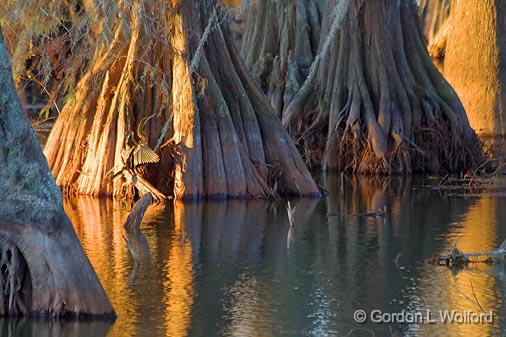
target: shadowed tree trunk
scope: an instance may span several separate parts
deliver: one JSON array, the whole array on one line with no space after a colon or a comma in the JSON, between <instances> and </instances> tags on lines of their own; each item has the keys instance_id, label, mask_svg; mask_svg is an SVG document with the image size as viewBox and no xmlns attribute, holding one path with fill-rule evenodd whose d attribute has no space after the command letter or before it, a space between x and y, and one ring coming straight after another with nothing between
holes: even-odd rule
<instances>
[{"instance_id":1,"label":"shadowed tree trunk","mask_svg":"<svg viewBox=\"0 0 506 337\"><path fill-rule=\"evenodd\" d=\"M114 312L94 271L84 254L71 224L63 210L61 194L54 182L42 152L31 127L23 113L14 85L7 53L0 31L0 194L2 198L0 205L0 316L24 315L43 316L83 316L88 315L113 316Z\"/></svg>"},{"instance_id":2,"label":"shadowed tree trunk","mask_svg":"<svg viewBox=\"0 0 506 337\"><path fill-rule=\"evenodd\" d=\"M130 180L143 192L160 190L177 198L195 199L203 197L214 198L264 198L274 194L319 195L317 188L294 145L262 94L248 74L235 48L228 28L225 8L215 0L185 0L142 2L137 0L132 2L117 2L117 17L109 20L114 36L92 62L89 71L83 76L76 89L76 99L66 104L49 137L44 152L58 184L71 192L93 195L131 195ZM111 171L118 173L125 164L121 154L126 147L127 135L141 128L146 135L146 143L160 155L160 162L146 166L133 180L130 174L117 175L111 180Z\"/></svg>"},{"instance_id":3,"label":"shadowed tree trunk","mask_svg":"<svg viewBox=\"0 0 506 337\"><path fill-rule=\"evenodd\" d=\"M230 28L236 47L240 48L242 44L243 36L245 30L245 26L246 20L245 21L246 7L246 1L236 0L223 0L224 4L230 12L230 16L229 21Z\"/></svg>"},{"instance_id":4,"label":"shadowed tree trunk","mask_svg":"<svg viewBox=\"0 0 506 337\"><path fill-rule=\"evenodd\" d=\"M450 17L451 27L447 37L444 70L445 76L455 89L461 98L469 118L471 125L485 142L494 155L502 156L506 152L504 146L504 139L506 132L506 0L453 0Z\"/></svg>"},{"instance_id":5,"label":"shadowed tree trunk","mask_svg":"<svg viewBox=\"0 0 506 337\"><path fill-rule=\"evenodd\" d=\"M247 0L247 21L241 51L241 55L257 80L259 81L263 90L267 95L275 111L280 117L283 110L291 101L305 78L317 52L320 39L321 22L323 14L324 5L328 0L267 0L263 1L253 0Z\"/></svg>"},{"instance_id":6,"label":"shadowed tree trunk","mask_svg":"<svg viewBox=\"0 0 506 337\"><path fill-rule=\"evenodd\" d=\"M362 173L391 174L417 172L456 172L468 170L482 160L481 147L474 132L469 125L464 109L455 92L433 65L425 47L416 5L413 1L379 0L360 1L356 0L331 0L323 23L321 48L316 58L319 62L317 71L312 72L283 115L283 121L303 149L308 163L312 166L323 165L323 169ZM318 94L318 107L310 102Z\"/></svg>"}]
</instances>

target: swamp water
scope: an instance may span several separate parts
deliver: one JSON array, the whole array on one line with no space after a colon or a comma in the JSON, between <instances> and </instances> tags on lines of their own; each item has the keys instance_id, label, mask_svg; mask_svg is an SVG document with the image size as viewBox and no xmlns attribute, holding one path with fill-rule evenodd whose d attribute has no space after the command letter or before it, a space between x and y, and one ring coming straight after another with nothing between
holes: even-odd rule
<instances>
[{"instance_id":1,"label":"swamp water","mask_svg":"<svg viewBox=\"0 0 506 337\"><path fill-rule=\"evenodd\" d=\"M457 240L459 249L465 252L494 250L506 237L506 196L484 194L476 196L445 196L432 189L420 188L421 184L398 179L375 179L360 177L330 178L325 182L330 194L323 200L291 200L295 210L295 227L290 229L284 202L236 201L188 204L171 202L149 208L141 227L146 240L139 241L147 253L136 267L127 247L122 225L128 213L119 202L81 197L68 200L65 206L83 246L103 285L118 315L117 322L50 322L31 320L0 320L1 336L65 337L252 336L373 336L412 336L504 336L506 316L503 298L506 287L506 267L501 265L474 264L462 270L424 264L424 260L434 254L443 254L449 251ZM432 319L439 320L440 311L492 313L493 322L478 324L451 324L414 322L402 324L356 323L353 314L361 308L369 315L373 309L386 313L432 313ZM386 209L385 214L364 215Z\"/></svg>"}]
</instances>

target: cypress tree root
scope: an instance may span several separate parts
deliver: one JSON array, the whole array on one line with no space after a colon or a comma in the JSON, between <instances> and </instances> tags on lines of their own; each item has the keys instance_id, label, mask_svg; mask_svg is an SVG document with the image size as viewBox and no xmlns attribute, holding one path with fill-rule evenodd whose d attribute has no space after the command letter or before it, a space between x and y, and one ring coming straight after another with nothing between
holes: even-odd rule
<instances>
[{"instance_id":1,"label":"cypress tree root","mask_svg":"<svg viewBox=\"0 0 506 337\"><path fill-rule=\"evenodd\" d=\"M1 296L0 303L0 316L13 316L21 314L26 315L30 307L31 295L31 282L28 268L25 260L17 247L5 239L0 237L0 292Z\"/></svg>"},{"instance_id":2,"label":"cypress tree root","mask_svg":"<svg viewBox=\"0 0 506 337\"><path fill-rule=\"evenodd\" d=\"M115 314L89 262L85 256L80 246L79 241L65 215L61 215L52 218L53 224L48 226L42 224L42 218L37 224L17 222L11 219L7 224L4 220L0 220L0 295L0 316L60 317L79 318L91 317L114 318Z\"/></svg>"},{"instance_id":3,"label":"cypress tree root","mask_svg":"<svg viewBox=\"0 0 506 337\"><path fill-rule=\"evenodd\" d=\"M314 102L311 94L300 95L304 100L294 100L283 117L283 122L304 152L307 164L313 167L321 167L326 170L373 174L394 174L460 172L478 166L483 160L481 144L470 126L461 102L455 92L433 65L426 49L422 36L416 7L412 2L382 1L377 0L365 1L351 0L348 13L336 37L328 35L334 17L327 15L322 36L333 38L330 50L322 59L315 85L301 89L318 95L318 102ZM335 0L329 2L329 9L337 5Z\"/></svg>"},{"instance_id":4,"label":"cypress tree root","mask_svg":"<svg viewBox=\"0 0 506 337\"><path fill-rule=\"evenodd\" d=\"M0 316L74 317L93 316L114 317L114 312L96 275L82 248L70 222L64 212L61 194L53 180L32 128L24 114L14 86L8 55L0 32L0 194L2 199L0 203Z\"/></svg>"},{"instance_id":5,"label":"cypress tree root","mask_svg":"<svg viewBox=\"0 0 506 337\"><path fill-rule=\"evenodd\" d=\"M246 7L247 19L241 49L241 55L255 78L260 84L276 113L280 116L299 90L304 78L308 75L308 71L318 50L325 0L311 0L307 1L293 0L274 0L258 1L246 0Z\"/></svg>"},{"instance_id":6,"label":"cypress tree root","mask_svg":"<svg viewBox=\"0 0 506 337\"><path fill-rule=\"evenodd\" d=\"M141 129L149 146L159 153L160 163L145 166L142 178L153 187L146 190L156 196L156 191L181 199L267 198L276 195L320 196L319 192L296 148L264 97L250 77L236 50L227 23L227 12L217 0L196 1L179 0L168 3L163 1L118 3L118 11L123 15L112 23L114 35L107 47L102 47L94 55L98 55L78 85L75 100L66 104L49 137L44 151L58 184L71 193L94 195L132 196L135 192L127 178L121 175L111 180L107 173L116 172L124 165L121 154L126 142L126 135L136 130L143 121L149 120Z\"/></svg>"}]
</instances>

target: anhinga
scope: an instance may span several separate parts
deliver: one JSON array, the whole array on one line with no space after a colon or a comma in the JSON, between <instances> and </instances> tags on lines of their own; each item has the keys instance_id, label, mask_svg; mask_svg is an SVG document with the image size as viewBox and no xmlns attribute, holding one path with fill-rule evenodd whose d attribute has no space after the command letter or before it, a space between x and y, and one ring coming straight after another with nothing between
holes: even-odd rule
<instances>
[{"instance_id":1,"label":"anhinga","mask_svg":"<svg viewBox=\"0 0 506 337\"><path fill-rule=\"evenodd\" d=\"M145 124L154 116L152 115L141 120L137 127L136 133L130 132L127 137L123 148L121 152L121 156L123 161L123 168L113 176L113 180L125 170L129 170L134 176L137 172L137 169L141 166L153 163L158 163L160 159L157 153L150 148L148 144L148 139L143 130Z\"/></svg>"}]
</instances>

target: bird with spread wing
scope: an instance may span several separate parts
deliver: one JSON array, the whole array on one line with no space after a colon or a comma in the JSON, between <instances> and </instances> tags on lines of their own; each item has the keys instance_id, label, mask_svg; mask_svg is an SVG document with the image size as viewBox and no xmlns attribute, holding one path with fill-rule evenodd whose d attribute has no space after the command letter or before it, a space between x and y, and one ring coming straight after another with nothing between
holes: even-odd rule
<instances>
[{"instance_id":1,"label":"bird with spread wing","mask_svg":"<svg viewBox=\"0 0 506 337\"><path fill-rule=\"evenodd\" d=\"M123 163L123 167L113 175L113 179L117 177L127 169L134 177L138 172L139 168L149 164L154 164L160 161L159 155L149 147L147 137L143 131L145 124L154 116L150 116L145 118L138 124L136 132L130 132L127 137L123 148L121 152L121 156Z\"/></svg>"}]
</instances>

